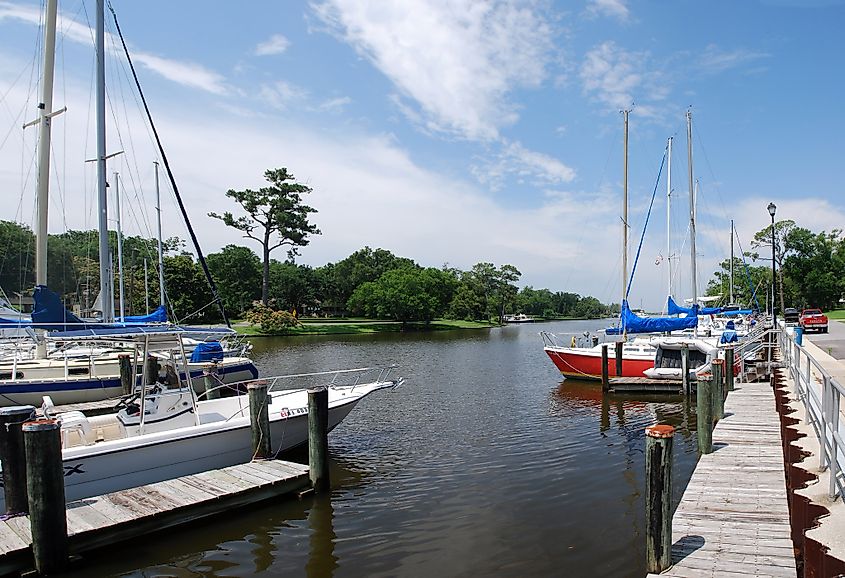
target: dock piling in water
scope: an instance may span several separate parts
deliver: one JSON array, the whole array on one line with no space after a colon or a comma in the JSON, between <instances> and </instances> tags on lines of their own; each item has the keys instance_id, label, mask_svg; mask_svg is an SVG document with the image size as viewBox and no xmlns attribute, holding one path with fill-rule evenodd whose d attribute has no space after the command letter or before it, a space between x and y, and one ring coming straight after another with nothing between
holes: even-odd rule
<instances>
[{"instance_id":1,"label":"dock piling in water","mask_svg":"<svg viewBox=\"0 0 845 578\"><path fill-rule=\"evenodd\" d=\"M268 385L266 381L255 381L247 385L249 402L252 442L253 458L264 459L271 457L271 445L269 419L269 406Z\"/></svg>"},{"instance_id":2,"label":"dock piling in water","mask_svg":"<svg viewBox=\"0 0 845 578\"><path fill-rule=\"evenodd\" d=\"M62 458L60 425L55 419L25 422L22 427L25 448L28 501L32 540L32 549L36 570L42 575L61 572L65 569L68 559L68 545L63 462Z\"/></svg>"},{"instance_id":3,"label":"dock piling in water","mask_svg":"<svg viewBox=\"0 0 845 578\"><path fill-rule=\"evenodd\" d=\"M330 480L328 454L328 390L324 387L308 389L308 431L309 471L311 480L314 490L319 493L324 492L330 489Z\"/></svg>"},{"instance_id":4,"label":"dock piling in water","mask_svg":"<svg viewBox=\"0 0 845 578\"><path fill-rule=\"evenodd\" d=\"M203 379L205 390L205 399L220 399L222 391L219 387L218 370L218 366L215 362L207 365L203 369Z\"/></svg>"},{"instance_id":5,"label":"dock piling in water","mask_svg":"<svg viewBox=\"0 0 845 578\"><path fill-rule=\"evenodd\" d=\"M711 363L712 383L712 388L711 392L713 396L713 420L717 421L724 418L724 385L723 374L724 360L716 359Z\"/></svg>"},{"instance_id":6,"label":"dock piling in water","mask_svg":"<svg viewBox=\"0 0 845 578\"><path fill-rule=\"evenodd\" d=\"M623 342L616 342L615 346L616 368L616 375L620 377L623 375Z\"/></svg>"},{"instance_id":7,"label":"dock piling in water","mask_svg":"<svg viewBox=\"0 0 845 578\"><path fill-rule=\"evenodd\" d=\"M123 391L123 395L130 395L134 392L135 371L133 365L131 356L127 354L120 354L118 357L120 379Z\"/></svg>"},{"instance_id":8,"label":"dock piling in water","mask_svg":"<svg viewBox=\"0 0 845 578\"><path fill-rule=\"evenodd\" d=\"M604 392L608 392L610 388L609 379L609 372L608 365L609 361L608 348L608 344L602 344L602 369L601 367L602 390Z\"/></svg>"},{"instance_id":9,"label":"dock piling in water","mask_svg":"<svg viewBox=\"0 0 845 578\"><path fill-rule=\"evenodd\" d=\"M35 414L35 407L28 405L7 407L0 409L0 464L2 464L2 476L6 510L7 516L27 512L28 506L25 451L22 428L22 424L26 421L33 418Z\"/></svg>"},{"instance_id":10,"label":"dock piling in water","mask_svg":"<svg viewBox=\"0 0 845 578\"><path fill-rule=\"evenodd\" d=\"M735 362L734 347L727 347L725 351L725 367L726 373L725 373L727 392L734 391L734 370Z\"/></svg>"},{"instance_id":11,"label":"dock piling in water","mask_svg":"<svg viewBox=\"0 0 845 578\"><path fill-rule=\"evenodd\" d=\"M681 345L681 369L683 388L684 393L687 395L691 395L691 385L689 377L689 346L685 343Z\"/></svg>"},{"instance_id":12,"label":"dock piling in water","mask_svg":"<svg viewBox=\"0 0 845 578\"><path fill-rule=\"evenodd\" d=\"M697 382L696 404L697 422L698 448L700 454L708 454L712 452L713 407L711 390L712 384L710 379L701 377Z\"/></svg>"},{"instance_id":13,"label":"dock piling in water","mask_svg":"<svg viewBox=\"0 0 845 578\"><path fill-rule=\"evenodd\" d=\"M160 365L157 359L153 356L148 354L145 361L146 365L146 385L150 385L155 384L158 380L160 368Z\"/></svg>"},{"instance_id":14,"label":"dock piling in water","mask_svg":"<svg viewBox=\"0 0 845 578\"><path fill-rule=\"evenodd\" d=\"M672 456L674 427L667 425L653 425L646 428L646 513L647 517L646 532L646 555L648 572L660 573L671 565L672 532L671 487Z\"/></svg>"}]
</instances>

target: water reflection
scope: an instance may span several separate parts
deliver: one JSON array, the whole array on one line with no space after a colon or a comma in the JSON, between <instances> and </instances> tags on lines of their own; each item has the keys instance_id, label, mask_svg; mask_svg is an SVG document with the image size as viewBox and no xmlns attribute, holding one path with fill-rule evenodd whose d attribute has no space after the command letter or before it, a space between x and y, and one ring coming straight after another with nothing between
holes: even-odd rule
<instances>
[{"instance_id":1,"label":"water reflection","mask_svg":"<svg viewBox=\"0 0 845 578\"><path fill-rule=\"evenodd\" d=\"M308 561L305 568L308 578L320 578L333 576L335 571L338 567L338 559L334 552L334 548L337 537L333 526L334 510L330 495L322 495L315 497L308 515L308 523L311 530L311 534L309 542L310 550Z\"/></svg>"}]
</instances>

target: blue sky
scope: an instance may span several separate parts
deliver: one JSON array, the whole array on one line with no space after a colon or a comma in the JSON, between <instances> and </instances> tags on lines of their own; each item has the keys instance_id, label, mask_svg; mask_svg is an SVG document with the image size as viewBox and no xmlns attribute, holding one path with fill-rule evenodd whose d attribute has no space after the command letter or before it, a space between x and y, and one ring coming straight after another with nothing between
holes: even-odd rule
<instances>
[{"instance_id":1,"label":"blue sky","mask_svg":"<svg viewBox=\"0 0 845 578\"><path fill-rule=\"evenodd\" d=\"M734 219L744 248L768 221L767 203L778 204L778 216L817 231L845 226L845 202L839 173L843 130L841 61L844 2L800 0L633 2L625 0L535 1L333 0L231 3L113 1L179 184L206 253L233 242L252 243L204 215L233 207L223 195L228 188L261 187L264 169L284 166L315 189L307 201L320 211L312 218L322 230L297 261L317 266L341 259L362 246L382 247L431 267L448 264L465 269L480 261L515 264L523 273L521 284L591 294L606 302L617 301L621 290L622 108L631 108L629 193L632 255L637 245L668 137L674 136L671 254L679 257L675 295L690 296L685 113L691 107L693 118L694 175L699 184L698 255L700 287L730 250L730 219ZM94 3L62 2L54 108L69 107L54 123L50 229L54 231L94 227L95 174L85 160L94 156L92 79ZM40 4L0 1L0 183L5 191L0 218L33 224L35 130L19 128L35 114ZM109 150L126 150L108 169L120 172L127 234L151 233L154 149L119 54L113 54L108 63ZM631 294L633 304L659 309L667 291L666 184L664 171ZM186 236L167 190L164 234Z\"/></svg>"}]
</instances>

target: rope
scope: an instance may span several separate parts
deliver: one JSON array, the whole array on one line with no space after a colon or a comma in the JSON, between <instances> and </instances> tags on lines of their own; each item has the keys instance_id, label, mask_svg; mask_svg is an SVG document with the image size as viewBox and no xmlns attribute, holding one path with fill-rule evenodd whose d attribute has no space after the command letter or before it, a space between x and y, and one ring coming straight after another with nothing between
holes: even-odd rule
<instances>
[{"instance_id":1,"label":"rope","mask_svg":"<svg viewBox=\"0 0 845 578\"><path fill-rule=\"evenodd\" d=\"M636 269L648 224L651 213L655 200L657 188L659 184L663 168L665 164L667 151L665 150L660 165L651 200L642 232L641 237L632 269L626 289L625 295L626 301L628 298L630 289Z\"/></svg>"}]
</instances>

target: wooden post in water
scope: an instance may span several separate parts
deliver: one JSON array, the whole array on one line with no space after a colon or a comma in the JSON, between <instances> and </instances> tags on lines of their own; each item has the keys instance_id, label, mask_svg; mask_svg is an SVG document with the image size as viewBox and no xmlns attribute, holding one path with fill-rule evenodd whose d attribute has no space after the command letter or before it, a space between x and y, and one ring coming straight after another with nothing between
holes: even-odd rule
<instances>
[{"instance_id":1,"label":"wooden post in water","mask_svg":"<svg viewBox=\"0 0 845 578\"><path fill-rule=\"evenodd\" d=\"M218 378L218 368L217 363L212 363L207 365L203 369L203 379L205 390L205 399L220 399L222 392L220 388L219 389L220 382Z\"/></svg>"},{"instance_id":2,"label":"wooden post in water","mask_svg":"<svg viewBox=\"0 0 845 578\"><path fill-rule=\"evenodd\" d=\"M28 501L32 540L32 547L36 570L42 575L62 572L66 567L68 559L68 547L64 479L64 470L62 460L60 424L55 420L41 420L24 423L22 427L25 447Z\"/></svg>"},{"instance_id":3,"label":"wooden post in water","mask_svg":"<svg viewBox=\"0 0 845 578\"><path fill-rule=\"evenodd\" d=\"M609 392L609 372L608 365L609 361L608 350L608 344L603 344L601 350L602 348L602 359L601 361L602 365L601 369L602 389L603 392Z\"/></svg>"},{"instance_id":4,"label":"wooden post in water","mask_svg":"<svg viewBox=\"0 0 845 578\"><path fill-rule=\"evenodd\" d=\"M328 455L328 389L324 387L308 389L308 437L309 459L309 475L315 491L319 493L330 490L330 479Z\"/></svg>"},{"instance_id":5,"label":"wooden post in water","mask_svg":"<svg viewBox=\"0 0 845 578\"><path fill-rule=\"evenodd\" d=\"M691 395L691 385L689 377L689 345L685 343L681 345L681 369L683 390L687 395Z\"/></svg>"},{"instance_id":6,"label":"wooden post in water","mask_svg":"<svg viewBox=\"0 0 845 578\"><path fill-rule=\"evenodd\" d=\"M713 426L712 409L713 407L711 389L711 380L708 378L699 378L697 381L697 397L696 401L698 448L700 454L708 454L712 452L712 432Z\"/></svg>"},{"instance_id":7,"label":"wooden post in water","mask_svg":"<svg viewBox=\"0 0 845 578\"><path fill-rule=\"evenodd\" d=\"M2 464L2 477L5 500L5 514L18 514L27 511L28 505L25 450L22 429L22 424L35 417L35 406L15 406L0 408L0 464Z\"/></svg>"},{"instance_id":8,"label":"wooden post in water","mask_svg":"<svg viewBox=\"0 0 845 578\"><path fill-rule=\"evenodd\" d=\"M146 371L147 381L147 385L151 385L156 383L158 381L160 366L157 360L154 356L148 354L146 360L147 367Z\"/></svg>"},{"instance_id":9,"label":"wooden post in water","mask_svg":"<svg viewBox=\"0 0 845 578\"><path fill-rule=\"evenodd\" d=\"M671 564L672 526L671 500L672 492L671 474L674 427L667 425L653 425L646 428L646 511L647 515L646 540L647 573L659 573L667 569Z\"/></svg>"},{"instance_id":10,"label":"wooden post in water","mask_svg":"<svg viewBox=\"0 0 845 578\"><path fill-rule=\"evenodd\" d=\"M253 458L266 459L271 457L271 445L269 421L269 410L268 383L264 381L256 381L248 384L248 396L249 400L252 440Z\"/></svg>"},{"instance_id":11,"label":"wooden post in water","mask_svg":"<svg viewBox=\"0 0 845 578\"><path fill-rule=\"evenodd\" d=\"M711 368L712 378L712 388L711 392L713 396L714 407L713 408L713 416L714 422L724 418L724 383L723 374L724 360L720 359L712 360Z\"/></svg>"},{"instance_id":12,"label":"wooden post in water","mask_svg":"<svg viewBox=\"0 0 845 578\"><path fill-rule=\"evenodd\" d=\"M118 357L120 378L124 395L128 395L132 394L134 390L135 372L131 356L127 354L120 354Z\"/></svg>"},{"instance_id":13,"label":"wooden post in water","mask_svg":"<svg viewBox=\"0 0 845 578\"><path fill-rule=\"evenodd\" d=\"M734 370L735 362L734 347L727 347L725 351L726 386L728 392L734 391Z\"/></svg>"},{"instance_id":14,"label":"wooden post in water","mask_svg":"<svg viewBox=\"0 0 845 578\"><path fill-rule=\"evenodd\" d=\"M622 356L623 350L623 342L616 342L615 346L616 368L616 375L620 377L622 376L623 366Z\"/></svg>"}]
</instances>

